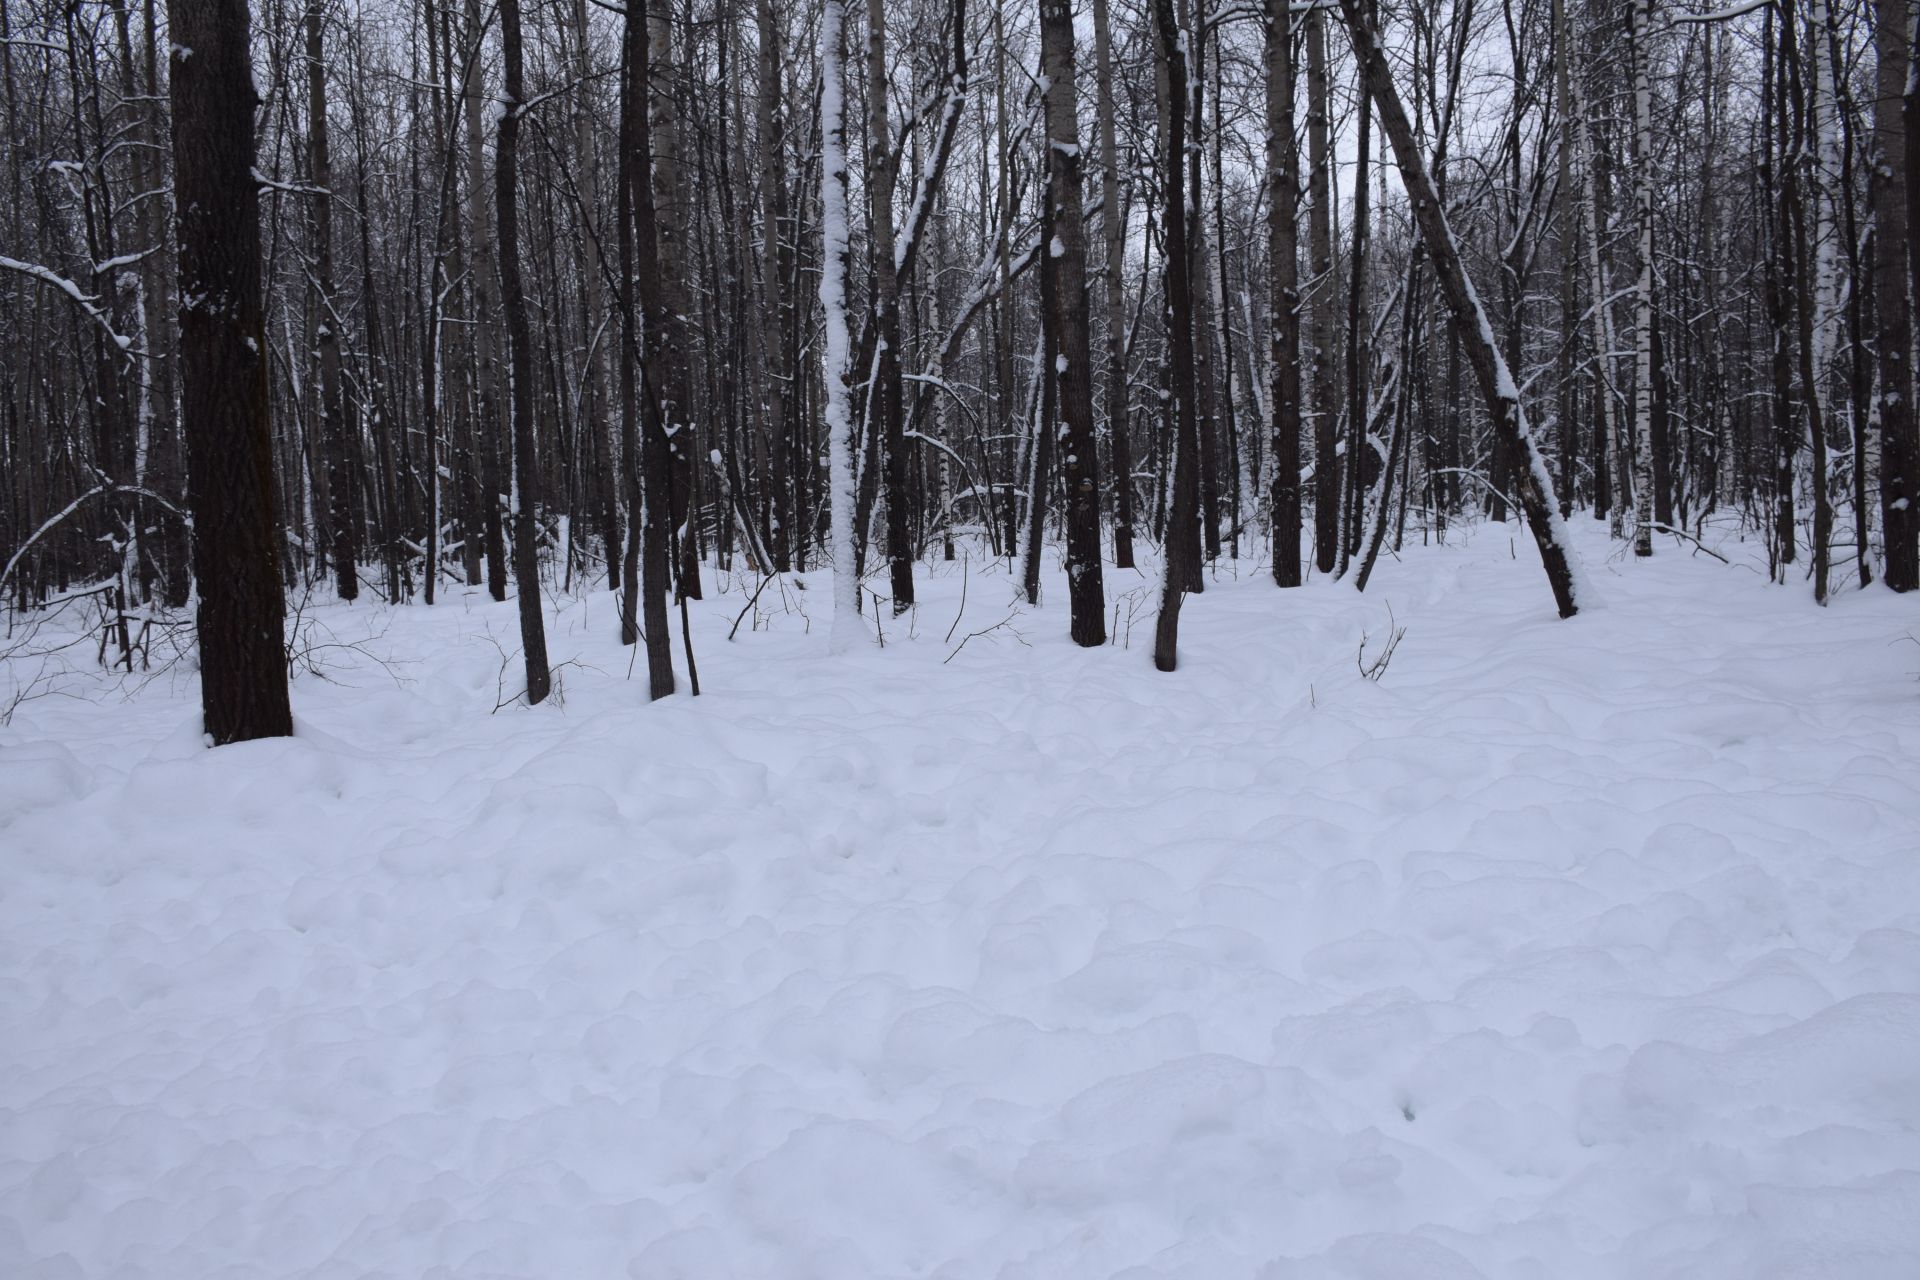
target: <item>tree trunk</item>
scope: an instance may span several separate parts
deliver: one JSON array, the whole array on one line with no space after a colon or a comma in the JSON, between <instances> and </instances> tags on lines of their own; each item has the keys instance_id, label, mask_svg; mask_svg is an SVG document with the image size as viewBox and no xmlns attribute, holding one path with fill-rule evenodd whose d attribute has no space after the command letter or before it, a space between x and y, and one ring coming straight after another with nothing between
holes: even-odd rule
<instances>
[{"instance_id":1,"label":"tree trunk","mask_svg":"<svg viewBox=\"0 0 1920 1280\"><path fill-rule=\"evenodd\" d=\"M1653 428L1653 247L1652 134L1650 74L1651 0L1632 0L1631 20L1634 114L1634 192L1638 270L1635 292L1635 556L1652 556Z\"/></svg>"},{"instance_id":2,"label":"tree trunk","mask_svg":"<svg viewBox=\"0 0 1920 1280\"><path fill-rule=\"evenodd\" d=\"M471 43L467 82L463 88L467 151L469 232L472 243L472 326L477 382L477 419L475 427L481 505L474 515L482 522L488 589L494 600L505 601L507 594L507 571L500 502L505 480L501 463L502 441L498 364L495 339L497 308L494 293L498 278L493 224L487 209L481 106L485 95L483 60L478 54L485 35L479 0L467 0L468 39Z\"/></svg>"},{"instance_id":3,"label":"tree trunk","mask_svg":"<svg viewBox=\"0 0 1920 1280\"><path fill-rule=\"evenodd\" d=\"M1364 79L1396 158L1421 233L1453 320L1462 330L1465 348L1497 434L1504 438L1516 461L1517 488L1561 617L1571 617L1577 612L1575 572L1545 466L1534 445L1516 384L1494 339L1492 327L1461 261L1455 240L1391 78L1388 64L1360 0L1341 0L1355 52L1363 67Z\"/></svg>"},{"instance_id":4,"label":"tree trunk","mask_svg":"<svg viewBox=\"0 0 1920 1280\"><path fill-rule=\"evenodd\" d=\"M852 424L847 380L850 339L846 303L849 245L844 72L846 0L826 0L821 31L821 212L823 241L819 291L825 325L824 338L825 429L828 433L832 548L834 564L834 615L830 645L836 653L849 650L865 629L860 614L853 525L855 517Z\"/></svg>"},{"instance_id":5,"label":"tree trunk","mask_svg":"<svg viewBox=\"0 0 1920 1280\"><path fill-rule=\"evenodd\" d=\"M1330 156L1326 26L1323 10L1316 5L1307 16L1308 86L1308 133L1310 172L1309 254L1314 293L1310 324L1314 450L1314 551L1316 568L1330 574L1336 566L1340 542L1341 467L1336 448L1338 416L1332 351L1335 329L1335 298L1332 249Z\"/></svg>"},{"instance_id":6,"label":"tree trunk","mask_svg":"<svg viewBox=\"0 0 1920 1280\"><path fill-rule=\"evenodd\" d=\"M1120 182L1116 143L1109 0L1093 0L1093 20L1096 46L1098 110L1102 169L1102 210L1105 245L1106 358L1107 366L1106 409L1114 477L1114 532L1116 568L1134 567L1133 537L1134 505L1131 444L1128 433L1128 389L1123 278L1125 231L1120 212L1119 189Z\"/></svg>"},{"instance_id":7,"label":"tree trunk","mask_svg":"<svg viewBox=\"0 0 1920 1280\"><path fill-rule=\"evenodd\" d=\"M1105 612L1099 516L1100 506L1093 413L1082 173L1071 0L1041 0L1040 13L1046 95L1047 143L1051 237L1041 261L1051 280L1051 304L1048 320L1053 330L1059 402L1059 458L1065 493L1071 639L1085 648L1105 643Z\"/></svg>"},{"instance_id":8,"label":"tree trunk","mask_svg":"<svg viewBox=\"0 0 1920 1280\"><path fill-rule=\"evenodd\" d=\"M889 84L885 40L885 0L867 0L868 159L866 176L877 344L874 370L877 381L869 391L867 421L877 429L878 458L884 473L892 607L896 617L914 604L907 453L905 444L900 331L900 289L893 210L893 190L897 180L889 116Z\"/></svg>"},{"instance_id":9,"label":"tree trunk","mask_svg":"<svg viewBox=\"0 0 1920 1280\"><path fill-rule=\"evenodd\" d=\"M532 367L525 298L520 266L517 193L519 132L525 101L519 0L499 0L503 63L504 99L497 139L495 177L501 292L509 359L511 432L514 470L511 498L514 573L529 705L536 705L545 699L551 687L541 601L536 515L539 487L535 424L532 419Z\"/></svg>"},{"instance_id":10,"label":"tree trunk","mask_svg":"<svg viewBox=\"0 0 1920 1280\"><path fill-rule=\"evenodd\" d=\"M1161 605L1156 624L1154 660L1157 670L1172 672L1177 664L1178 622L1183 596L1195 571L1180 551L1181 530L1191 530L1198 516L1197 440L1191 270L1185 188L1187 74L1184 38L1174 13L1173 0L1151 0L1158 39L1158 55L1164 67L1168 100L1162 150L1164 292L1173 384L1173 402L1171 510L1163 550L1164 566Z\"/></svg>"},{"instance_id":11,"label":"tree trunk","mask_svg":"<svg viewBox=\"0 0 1920 1280\"><path fill-rule=\"evenodd\" d=\"M674 692L666 597L671 587L670 534L670 454L661 400L668 326L660 282L659 242L653 194L653 162L649 110L651 95L647 19L637 3L627 8L623 50L625 69L620 159L627 211L621 217L623 290L629 346L623 379L630 438L627 450L630 515L624 576L623 637L643 636L646 648L650 697L657 700Z\"/></svg>"},{"instance_id":12,"label":"tree trunk","mask_svg":"<svg viewBox=\"0 0 1920 1280\"><path fill-rule=\"evenodd\" d=\"M1295 85L1289 0L1268 0L1265 18L1267 162L1271 337L1272 486L1270 496L1273 578L1279 587L1301 585L1300 543L1302 520L1300 485L1301 396L1297 235L1298 150L1294 132Z\"/></svg>"},{"instance_id":13,"label":"tree trunk","mask_svg":"<svg viewBox=\"0 0 1920 1280\"><path fill-rule=\"evenodd\" d=\"M785 154L786 117L782 108L780 27L774 0L757 0L757 16L760 48L758 109L759 153L763 186L761 296L763 410L771 473L764 482L771 490L770 549L776 571L785 572L792 568L792 540L795 536L790 454L789 387L792 379L787 360L787 332L790 322L786 283L793 270L793 253L782 231L787 218Z\"/></svg>"},{"instance_id":14,"label":"tree trunk","mask_svg":"<svg viewBox=\"0 0 1920 1280\"><path fill-rule=\"evenodd\" d=\"M255 92L250 59L249 16L245 0L170 0L172 134L179 247L183 422L187 437L189 506L195 520L194 559L199 595L197 618L205 731L215 745L292 733L283 632L285 603L277 556L281 534L274 502L262 285L258 183L253 172Z\"/></svg>"},{"instance_id":15,"label":"tree trunk","mask_svg":"<svg viewBox=\"0 0 1920 1280\"><path fill-rule=\"evenodd\" d=\"M1884 583L1900 593L1920 588L1920 475L1916 474L1912 313L1908 257L1913 215L1909 202L1908 141L1899 95L1910 90L1909 0L1877 0L1875 33L1877 64L1874 116L1875 156L1869 180L1874 220L1874 288L1878 321L1877 350L1879 377L1877 409L1880 433L1880 500L1884 546Z\"/></svg>"}]
</instances>

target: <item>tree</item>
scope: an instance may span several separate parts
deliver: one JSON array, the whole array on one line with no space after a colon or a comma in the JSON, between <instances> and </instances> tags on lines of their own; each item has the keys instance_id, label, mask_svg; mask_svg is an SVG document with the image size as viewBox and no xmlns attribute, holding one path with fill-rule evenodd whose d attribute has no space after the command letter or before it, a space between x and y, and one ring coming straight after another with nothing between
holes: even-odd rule
<instances>
[{"instance_id":1,"label":"tree","mask_svg":"<svg viewBox=\"0 0 1920 1280\"><path fill-rule=\"evenodd\" d=\"M1106 308L1105 343L1107 374L1105 405L1113 468L1115 564L1120 569L1134 566L1133 534L1134 510L1132 449L1127 425L1128 399L1124 296L1125 228L1120 209L1120 181L1116 139L1109 0L1093 0L1093 20L1096 50L1097 109L1102 171L1102 217L1106 256L1103 275Z\"/></svg>"},{"instance_id":2,"label":"tree","mask_svg":"<svg viewBox=\"0 0 1920 1280\"><path fill-rule=\"evenodd\" d=\"M216 745L292 733L283 632L285 603L276 550L279 532L272 485L272 454L260 264L259 194L254 172L254 89L250 53L250 23L246 0L170 0L169 15L173 51L170 93L179 243L182 418L187 434L188 500L194 520L194 563L199 592L197 618L205 731Z\"/></svg>"},{"instance_id":3,"label":"tree","mask_svg":"<svg viewBox=\"0 0 1920 1280\"><path fill-rule=\"evenodd\" d=\"M1920 496L1913 404L1911 277L1907 260L1913 213L1909 205L1909 145L1900 94L1911 91L1909 0L1878 0L1875 11L1876 89L1873 121L1875 154L1869 180L1874 219L1874 290L1880 328L1877 345L1879 381L1877 407L1881 440L1880 502L1885 550L1885 585L1904 593L1920 587Z\"/></svg>"},{"instance_id":4,"label":"tree","mask_svg":"<svg viewBox=\"0 0 1920 1280\"><path fill-rule=\"evenodd\" d=\"M671 463L661 401L668 327L660 285L659 241L654 207L652 151L649 115L650 87L647 17L638 4L628 7L624 24L621 171L624 206L620 212L622 300L627 348L622 376L630 511L628 543L624 568L623 639L631 644L637 630L646 647L650 698L658 700L675 690L666 605L671 578L669 530Z\"/></svg>"},{"instance_id":5,"label":"tree","mask_svg":"<svg viewBox=\"0 0 1920 1280\"><path fill-rule=\"evenodd\" d=\"M1067 554L1072 640L1085 647L1105 643L1105 604L1102 573L1096 448L1093 419L1082 178L1071 0L1041 0L1040 12L1046 92L1049 222L1052 232L1043 267L1052 277L1049 315L1058 381L1060 463L1066 498Z\"/></svg>"},{"instance_id":6,"label":"tree","mask_svg":"<svg viewBox=\"0 0 1920 1280\"><path fill-rule=\"evenodd\" d=\"M848 651L864 628L860 614L853 528L856 500L854 488L852 426L847 382L849 341L846 301L849 246L844 71L846 0L826 0L821 32L821 190L822 258L819 291L825 326L824 340L825 428L828 433L831 537L834 566L834 619L830 644L836 652Z\"/></svg>"},{"instance_id":7,"label":"tree","mask_svg":"<svg viewBox=\"0 0 1920 1280\"><path fill-rule=\"evenodd\" d=\"M1268 0L1265 19L1269 253L1271 324L1270 358L1273 468L1271 498L1273 577L1279 587L1301 585L1300 544L1302 521L1300 478L1301 395L1297 242L1298 150L1294 129L1295 89L1290 0Z\"/></svg>"},{"instance_id":8,"label":"tree","mask_svg":"<svg viewBox=\"0 0 1920 1280\"><path fill-rule=\"evenodd\" d=\"M509 358L511 432L514 466L512 494L513 556L528 702L535 706L547 697L551 686L543 623L535 512L539 495L539 475L532 409L532 365L526 303L520 265L518 193L518 140L522 114L526 104L519 0L498 0L502 37L504 95L496 151L495 180L501 291Z\"/></svg>"},{"instance_id":9,"label":"tree","mask_svg":"<svg viewBox=\"0 0 1920 1280\"><path fill-rule=\"evenodd\" d=\"M1652 125L1650 76L1651 0L1632 0L1631 11L1634 117L1633 143L1635 220L1638 270L1635 292L1635 555L1642 557L1652 556L1653 510L1653 317L1654 251Z\"/></svg>"},{"instance_id":10,"label":"tree","mask_svg":"<svg viewBox=\"0 0 1920 1280\"><path fill-rule=\"evenodd\" d=\"M1380 116L1382 129L1392 146L1420 231L1454 322L1462 330L1467 353L1497 434L1504 437L1517 462L1516 485L1561 617L1572 617L1578 609L1575 573L1554 501L1552 485L1529 430L1519 390L1494 338L1492 326L1460 258L1458 247L1391 77L1389 66L1362 0L1340 0L1368 94Z\"/></svg>"},{"instance_id":11,"label":"tree","mask_svg":"<svg viewBox=\"0 0 1920 1280\"><path fill-rule=\"evenodd\" d=\"M1341 468L1335 445L1338 416L1332 353L1336 313L1332 249L1326 29L1323 9L1316 4L1307 16L1308 80L1308 133L1310 168L1309 257L1314 284L1310 326L1314 451L1315 564L1321 573L1332 573L1338 561L1340 542Z\"/></svg>"},{"instance_id":12,"label":"tree","mask_svg":"<svg viewBox=\"0 0 1920 1280\"><path fill-rule=\"evenodd\" d=\"M1187 140L1186 135L1188 87L1185 40L1173 10L1173 0L1152 0L1152 12L1158 39L1157 52L1164 69L1167 99L1161 151L1164 204L1162 231L1165 309L1173 375L1171 493L1167 535L1163 545L1164 562L1160 609L1156 623L1154 664L1162 672L1176 669L1179 614L1182 601L1197 572L1197 556L1182 549L1198 517L1198 444L1196 424L1192 288L1185 189Z\"/></svg>"}]
</instances>

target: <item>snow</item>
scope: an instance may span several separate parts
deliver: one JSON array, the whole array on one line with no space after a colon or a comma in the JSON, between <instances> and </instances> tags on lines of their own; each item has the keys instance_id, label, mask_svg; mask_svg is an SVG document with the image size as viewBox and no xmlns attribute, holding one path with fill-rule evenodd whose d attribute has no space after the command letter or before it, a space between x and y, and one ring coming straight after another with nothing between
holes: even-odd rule
<instances>
[{"instance_id":1,"label":"snow","mask_svg":"<svg viewBox=\"0 0 1920 1280\"><path fill-rule=\"evenodd\" d=\"M1186 604L1178 673L1151 670L1151 568L1139 617L1105 650L1070 645L1064 606L1026 610L1005 572L936 562L919 573L920 607L876 645L828 656L828 575L790 575L763 591L732 644L724 636L756 583L712 577L692 616L705 696L648 703L604 592L551 605L547 624L566 705L493 712L516 607L457 591L435 610L315 605L308 622L387 660L403 684L354 648L294 686L300 737L203 751L190 676L21 703L0 740L0 1274L9 1277L511 1276L778 1277L1912 1277L1920 1268L1920 652L1913 604L1875 588L1817 607L1749 570L1762 548L1709 537L1735 567L1673 548L1647 562L1616 558L1590 520L1573 534L1611 607L1562 623L1510 525L1382 561L1367 595L1323 579L1280 593L1253 560ZM1355 670L1386 639L1389 611L1407 635L1378 684Z\"/></svg>"}]
</instances>

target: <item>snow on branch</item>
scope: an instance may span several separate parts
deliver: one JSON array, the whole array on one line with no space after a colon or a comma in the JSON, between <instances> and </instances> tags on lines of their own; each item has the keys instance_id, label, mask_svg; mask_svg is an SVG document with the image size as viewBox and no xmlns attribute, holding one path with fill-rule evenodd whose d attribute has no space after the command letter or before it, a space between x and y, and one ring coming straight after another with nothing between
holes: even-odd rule
<instances>
[{"instance_id":1,"label":"snow on branch","mask_svg":"<svg viewBox=\"0 0 1920 1280\"><path fill-rule=\"evenodd\" d=\"M95 295L89 295L74 282L43 266L0 255L0 267L22 274L67 295L78 306L104 331L122 353L131 352L133 343L130 337L120 334L114 329L110 318L96 303Z\"/></svg>"}]
</instances>

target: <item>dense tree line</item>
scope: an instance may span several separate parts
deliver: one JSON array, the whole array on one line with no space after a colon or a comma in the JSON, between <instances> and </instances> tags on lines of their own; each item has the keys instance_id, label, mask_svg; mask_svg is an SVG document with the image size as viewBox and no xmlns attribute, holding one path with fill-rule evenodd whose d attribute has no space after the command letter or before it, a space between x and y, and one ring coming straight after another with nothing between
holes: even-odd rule
<instances>
[{"instance_id":1,"label":"dense tree line","mask_svg":"<svg viewBox=\"0 0 1920 1280\"><path fill-rule=\"evenodd\" d=\"M531 700L547 689L540 587L619 589L625 639L646 645L655 696L672 691L671 606L700 594L702 565L772 574L836 565L842 617L912 607L916 566L970 544L1010 560L1036 600L1043 548L1064 548L1075 641L1106 639L1105 564L1128 568L1144 541L1166 565L1157 661L1172 667L1179 606L1224 558L1260 558L1282 588L1328 573L1364 585L1382 551L1483 518L1528 523L1563 615L1578 606L1561 520L1596 517L1643 557L1729 520L1765 540L1776 576L1814 591L1920 585L1911 307L1920 279L1914 11L1907 1L1587 0L1036 0L822 0L402 0L171 0L12 0L0 10L0 426L2 587L14 612L94 591L125 620L228 598L209 581L431 605L448 584L519 597ZM257 316L214 335L203 274L251 218ZM246 474L213 422L258 385L261 457ZM198 491L255 479L253 548ZM250 169L207 140L208 112L253 113ZM198 83L217 55L231 75Z\"/></svg>"}]
</instances>

